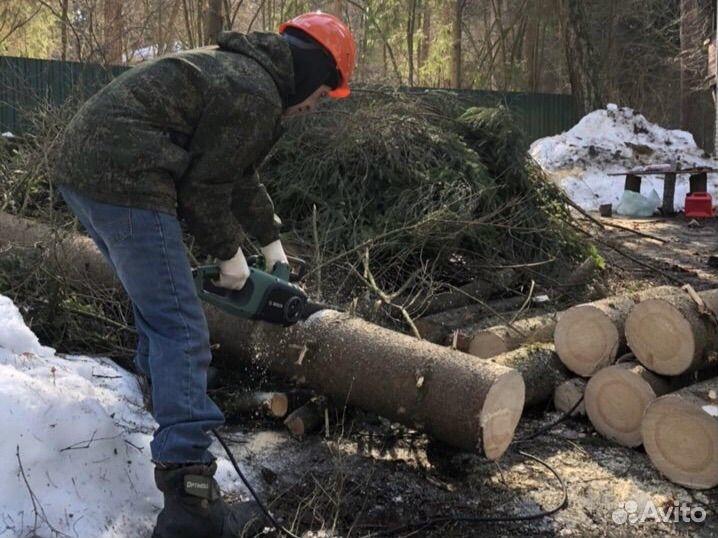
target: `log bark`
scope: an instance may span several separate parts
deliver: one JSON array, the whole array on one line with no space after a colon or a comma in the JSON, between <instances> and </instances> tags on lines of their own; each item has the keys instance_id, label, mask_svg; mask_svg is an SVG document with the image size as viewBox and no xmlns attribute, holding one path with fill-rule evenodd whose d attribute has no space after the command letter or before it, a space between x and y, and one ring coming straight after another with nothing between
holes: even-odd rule
<instances>
[{"instance_id":1,"label":"log bark","mask_svg":"<svg viewBox=\"0 0 718 538\"><path fill-rule=\"evenodd\" d=\"M624 325L630 309L638 302L649 298L681 293L680 287L662 286L633 294L613 297L590 303L572 307L559 315L554 334L554 341L557 353L566 367L580 376L589 377L602 368L611 365L619 354L627 350L624 334Z\"/></svg>"},{"instance_id":2,"label":"log bark","mask_svg":"<svg viewBox=\"0 0 718 538\"><path fill-rule=\"evenodd\" d=\"M696 301L686 292L676 295L643 301L632 308L625 325L627 342L637 358L646 368L663 375L677 375L703 368L709 363L718 360L718 333L714 314L702 314ZM718 294L718 290L711 290L699 294L709 308Z\"/></svg>"},{"instance_id":3,"label":"log bark","mask_svg":"<svg viewBox=\"0 0 718 538\"><path fill-rule=\"evenodd\" d=\"M569 378L569 372L563 365L555 352L553 344L535 344L495 356L490 361L516 370L523 376L525 385L525 407L541 404L551 399L557 386Z\"/></svg>"},{"instance_id":4,"label":"log bark","mask_svg":"<svg viewBox=\"0 0 718 538\"><path fill-rule=\"evenodd\" d=\"M261 323L257 323L250 342L235 339L233 325L246 322L234 320L223 323L211 322L215 340L222 342L227 352L239 354L249 348L257 361L274 371L301 384L305 384L330 397L339 405L350 404L373 412L409 426L428 431L446 443L459 448L483 452L489 459L497 459L508 447L523 407L524 383L518 371L488 362L467 361L464 354L379 327L338 312L325 310L288 329Z\"/></svg>"},{"instance_id":5,"label":"log bark","mask_svg":"<svg viewBox=\"0 0 718 538\"><path fill-rule=\"evenodd\" d=\"M448 444L466 450L477 450L493 460L499 458L510 444L523 407L524 383L519 372L491 362L467 361L465 354L410 337L331 310L319 312L306 321L288 329L243 320L209 306L205 308L212 341L220 344L220 352L237 360L256 360L274 372L307 385L339 402L359 407L412 427L420 428ZM97 270L105 263L92 242L69 236L58 243L59 256L67 266L55 265L56 270L86 271L85 265L93 268L91 275L100 284L111 285L114 281L110 269ZM0 248L15 238L22 242L52 244L53 238L50 229L39 224L16 222L15 217L0 214ZM16 232L22 228L27 234L8 234L10 229ZM61 251L67 246L73 255Z\"/></svg>"},{"instance_id":6,"label":"log bark","mask_svg":"<svg viewBox=\"0 0 718 538\"><path fill-rule=\"evenodd\" d=\"M53 229L43 224L37 223L29 219L20 218L0 211L0 247L11 253L31 249L42 249L49 258L49 262L55 267L63 271L63 275L72 282L85 282L89 280L110 287L119 287L119 283L110 267L99 252L90 238L76 234Z\"/></svg>"},{"instance_id":7,"label":"log bark","mask_svg":"<svg viewBox=\"0 0 718 538\"><path fill-rule=\"evenodd\" d=\"M623 446L634 447L641 445L641 424L644 412L650 403L657 397L670 392L671 388L670 380L654 374L635 361L630 361L603 368L588 381L585 393L585 405L587 414L596 431L605 437Z\"/></svg>"},{"instance_id":8,"label":"log bark","mask_svg":"<svg viewBox=\"0 0 718 538\"><path fill-rule=\"evenodd\" d=\"M569 379L558 385L554 392L554 408L562 413L567 413L574 408L570 416L586 415L585 401L583 401L574 409L575 405L584 395L586 384L586 380L578 377Z\"/></svg>"},{"instance_id":9,"label":"log bark","mask_svg":"<svg viewBox=\"0 0 718 538\"><path fill-rule=\"evenodd\" d=\"M475 304L446 311L420 318L414 322L422 338L430 342L437 343L445 342L447 337L452 331L473 323L477 322L486 316L490 316L493 312L504 312L519 308L526 299L522 297L511 297L511 298L495 300L482 304Z\"/></svg>"},{"instance_id":10,"label":"log bark","mask_svg":"<svg viewBox=\"0 0 718 538\"><path fill-rule=\"evenodd\" d=\"M708 489L718 485L718 378L713 378L658 398L651 403L646 410L641 427L642 440L649 458L655 467L670 480L685 487L696 489Z\"/></svg>"},{"instance_id":11,"label":"log bark","mask_svg":"<svg viewBox=\"0 0 718 538\"><path fill-rule=\"evenodd\" d=\"M292 435L302 437L310 433L320 430L324 419L324 414L326 407L326 400L322 397L318 397L313 399L294 411L285 419L284 423Z\"/></svg>"},{"instance_id":12,"label":"log bark","mask_svg":"<svg viewBox=\"0 0 718 538\"><path fill-rule=\"evenodd\" d=\"M285 393L275 392L245 392L247 393L232 394L225 399L225 412L228 406L233 414L265 415L274 418L283 418L287 413L289 405L289 398Z\"/></svg>"},{"instance_id":13,"label":"log bark","mask_svg":"<svg viewBox=\"0 0 718 538\"><path fill-rule=\"evenodd\" d=\"M552 313L517 321L510 325L496 325L476 332L469 340L465 351L478 357L487 358L516 349L525 344L552 341L558 317L556 313Z\"/></svg>"}]
</instances>

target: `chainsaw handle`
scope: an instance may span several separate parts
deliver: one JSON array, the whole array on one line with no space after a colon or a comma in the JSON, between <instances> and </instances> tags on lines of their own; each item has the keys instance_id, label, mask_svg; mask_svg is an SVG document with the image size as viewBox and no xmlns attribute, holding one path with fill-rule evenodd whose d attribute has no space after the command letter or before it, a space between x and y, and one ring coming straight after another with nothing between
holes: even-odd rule
<instances>
[{"instance_id":1,"label":"chainsaw handle","mask_svg":"<svg viewBox=\"0 0 718 538\"><path fill-rule=\"evenodd\" d=\"M288 256L289 263L285 264L279 262L270 270L265 271L283 280L290 282L296 282L302 279L306 272L306 263L303 259L296 257ZM248 266L260 270L264 270L265 262L263 255L254 254L247 257ZM299 271L294 273L292 264L297 264L299 267Z\"/></svg>"}]
</instances>

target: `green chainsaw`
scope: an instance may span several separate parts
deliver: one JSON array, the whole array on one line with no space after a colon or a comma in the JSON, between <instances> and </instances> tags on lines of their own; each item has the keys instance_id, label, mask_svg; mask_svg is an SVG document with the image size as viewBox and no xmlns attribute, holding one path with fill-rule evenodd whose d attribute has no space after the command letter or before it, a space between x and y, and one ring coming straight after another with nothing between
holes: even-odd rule
<instances>
[{"instance_id":1,"label":"green chainsaw","mask_svg":"<svg viewBox=\"0 0 718 538\"><path fill-rule=\"evenodd\" d=\"M305 265L304 261L298 258L290 258L300 264L300 274L293 273L290 264L277 262L271 272L261 269L265 264L262 256L248 256L247 261L250 271L250 276L241 290L231 290L217 286L213 283L221 276L219 266L213 265L201 266L193 270L193 276L198 295L204 301L215 306L232 315L251 320L260 320L275 324L289 326L307 318L317 312L331 307L310 301L305 291L293 282L301 278Z\"/></svg>"}]
</instances>

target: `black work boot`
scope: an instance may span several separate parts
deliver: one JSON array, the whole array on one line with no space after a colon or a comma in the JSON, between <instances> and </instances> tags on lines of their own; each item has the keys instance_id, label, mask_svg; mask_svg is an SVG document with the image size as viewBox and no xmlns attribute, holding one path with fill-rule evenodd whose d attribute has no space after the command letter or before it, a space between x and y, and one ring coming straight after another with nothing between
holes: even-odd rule
<instances>
[{"instance_id":1,"label":"black work boot","mask_svg":"<svg viewBox=\"0 0 718 538\"><path fill-rule=\"evenodd\" d=\"M164 495L164 509L159 513L152 538L250 538L260 533L265 525L265 517L256 502L244 502L231 507L223 501L218 485L213 477L216 470L216 463L168 467L160 465L155 466L155 481L158 488Z\"/></svg>"}]
</instances>

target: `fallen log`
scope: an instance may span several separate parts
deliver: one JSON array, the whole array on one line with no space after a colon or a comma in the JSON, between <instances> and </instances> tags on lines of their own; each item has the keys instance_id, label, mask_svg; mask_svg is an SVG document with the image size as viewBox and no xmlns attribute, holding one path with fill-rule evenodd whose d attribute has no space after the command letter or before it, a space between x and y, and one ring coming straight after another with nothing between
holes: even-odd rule
<instances>
[{"instance_id":1,"label":"fallen log","mask_svg":"<svg viewBox=\"0 0 718 538\"><path fill-rule=\"evenodd\" d=\"M534 344L498 355L489 359L490 361L519 371L523 377L526 386L524 407L528 407L546 402L552 398L556 386L568 379L570 373L563 365L555 352L553 344Z\"/></svg>"},{"instance_id":2,"label":"fallen log","mask_svg":"<svg viewBox=\"0 0 718 538\"><path fill-rule=\"evenodd\" d=\"M422 315L426 316L451 309L467 306L476 303L476 299L483 300L487 300L494 294L507 290L517 279L517 275L515 271L511 269L505 269L497 272L491 281L482 280L478 279L470 282L458 288L444 292L435 294L426 300L425 305L422 309Z\"/></svg>"},{"instance_id":3,"label":"fallen log","mask_svg":"<svg viewBox=\"0 0 718 538\"><path fill-rule=\"evenodd\" d=\"M655 467L671 481L689 488L698 489L708 489L718 485L718 378L714 378L686 387L676 392L662 396L651 402L646 410L641 427L642 440L649 458Z\"/></svg>"},{"instance_id":4,"label":"fallen log","mask_svg":"<svg viewBox=\"0 0 718 538\"><path fill-rule=\"evenodd\" d=\"M423 317L414 321L415 325L423 339L435 343L443 343L452 331L476 322L483 317L491 315L495 312L505 312L519 308L526 300L522 297L512 297L508 298L490 301L484 304L474 304Z\"/></svg>"},{"instance_id":5,"label":"fallen log","mask_svg":"<svg viewBox=\"0 0 718 538\"><path fill-rule=\"evenodd\" d=\"M626 351L626 341L624 335L624 324L630 310L636 303L649 298L681 293L680 287L662 286L633 294L608 298L593 302L572 307L559 315L554 334L554 341L557 353L566 367L580 376L589 377L602 368L611 365L619 354Z\"/></svg>"},{"instance_id":6,"label":"fallen log","mask_svg":"<svg viewBox=\"0 0 718 538\"><path fill-rule=\"evenodd\" d=\"M646 368L664 375L677 375L702 368L708 363L718 360L718 332L713 312L701 313L697 301L686 292L680 294L646 300L634 306L631 310L626 321L625 328L628 344L637 358ZM715 302L718 290L709 290L698 295L710 309L710 304Z\"/></svg>"},{"instance_id":7,"label":"fallen log","mask_svg":"<svg viewBox=\"0 0 718 538\"><path fill-rule=\"evenodd\" d=\"M469 340L466 351L471 354L483 358L487 358L516 349L525 344L544 342L552 342L558 314L552 313L520 320L510 324L501 324L477 331Z\"/></svg>"},{"instance_id":8,"label":"fallen log","mask_svg":"<svg viewBox=\"0 0 718 538\"><path fill-rule=\"evenodd\" d=\"M288 329L261 323L257 324L249 343L255 358L271 370L295 381L310 386L332 398L338 405L351 404L412 427L428 431L446 443L460 448L481 451L490 459L497 459L507 449L523 408L524 382L517 371L490 362L465 360L467 355L379 327L338 312L325 310ZM232 354L240 354L249 342L233 339L231 325L214 322L214 337Z\"/></svg>"},{"instance_id":9,"label":"fallen log","mask_svg":"<svg viewBox=\"0 0 718 538\"><path fill-rule=\"evenodd\" d=\"M644 413L649 404L657 397L670 392L671 384L669 379L663 378L648 370L634 360L617 364L602 369L589 379L586 387L584 403L588 417L596 430L605 437L623 446L634 447L641 445L641 424Z\"/></svg>"},{"instance_id":10,"label":"fallen log","mask_svg":"<svg viewBox=\"0 0 718 538\"><path fill-rule=\"evenodd\" d=\"M324 420L324 415L326 408L326 400L322 397L317 397L290 413L285 420L284 424L293 436L301 437L319 430Z\"/></svg>"},{"instance_id":11,"label":"fallen log","mask_svg":"<svg viewBox=\"0 0 718 538\"><path fill-rule=\"evenodd\" d=\"M244 392L242 393L228 395L224 400L224 409L231 408L231 413L239 415L245 414L252 415L263 415L274 418L281 418L286 415L289 407L289 399L287 394L279 392Z\"/></svg>"},{"instance_id":12,"label":"fallen log","mask_svg":"<svg viewBox=\"0 0 718 538\"><path fill-rule=\"evenodd\" d=\"M257 360L273 371L307 385L339 402L359 407L404 424L422 429L448 444L463 449L480 451L492 460L499 458L510 444L524 404L524 382L519 372L491 362L467 361L465 354L410 337L334 311L323 311L289 329L243 320L208 306L206 310L212 341L220 344L220 351L234 360ZM87 262L97 267L105 263L93 244L83 241L74 258L61 253L68 267ZM52 234L48 228L35 223L26 241L52 243ZM98 284L113 285L112 273L108 270L92 273ZM5 225L0 230L0 246L7 245L8 239ZM53 265L54 270L64 270L62 265Z\"/></svg>"},{"instance_id":13,"label":"fallen log","mask_svg":"<svg viewBox=\"0 0 718 538\"><path fill-rule=\"evenodd\" d=\"M567 413L573 409L571 416L586 415L585 401L583 401L576 407L577 402L585 395L586 379L576 377L567 380L557 386L554 392L554 408L562 413Z\"/></svg>"},{"instance_id":14,"label":"fallen log","mask_svg":"<svg viewBox=\"0 0 718 538\"><path fill-rule=\"evenodd\" d=\"M40 249L45 252L48 257L48 262L62 271L63 276L74 282L80 282L93 281L109 287L119 286L119 282L110 267L98 251L90 238L77 234L53 229L46 225L29 219L22 218L0 211L0 247L12 249L9 252L31 249Z\"/></svg>"}]
</instances>

